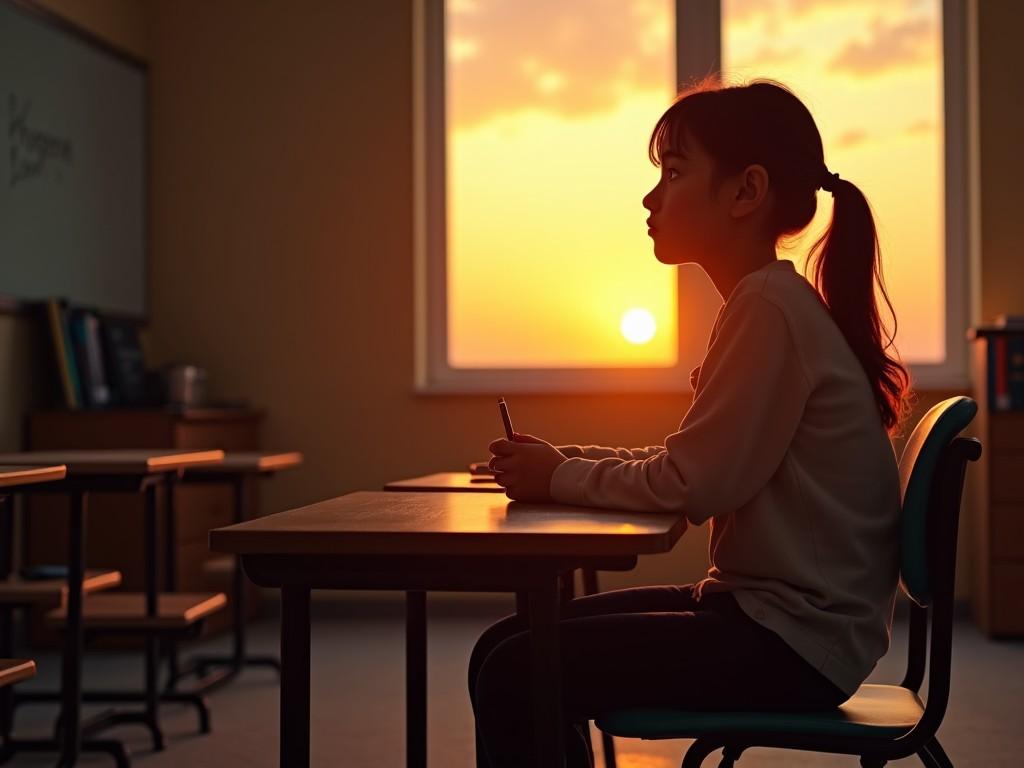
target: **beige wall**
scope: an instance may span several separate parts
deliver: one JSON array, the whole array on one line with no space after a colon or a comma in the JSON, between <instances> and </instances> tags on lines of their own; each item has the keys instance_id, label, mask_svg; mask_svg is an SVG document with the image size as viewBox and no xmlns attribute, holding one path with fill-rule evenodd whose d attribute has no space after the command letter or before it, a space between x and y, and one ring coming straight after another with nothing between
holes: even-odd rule
<instances>
[{"instance_id":1,"label":"beige wall","mask_svg":"<svg viewBox=\"0 0 1024 768\"><path fill-rule=\"evenodd\" d=\"M1021 236L1021 179L1024 174L1024 153L1021 148L1021 140L1024 135L1024 102L1019 97L1021 90L1019 41L1017 32L1024 23L1024 5L1014 0L978 0L978 32L980 159L981 196L980 226L981 270L980 317L988 319L1000 312L1024 313L1024 249Z\"/></svg>"},{"instance_id":2,"label":"beige wall","mask_svg":"<svg viewBox=\"0 0 1024 768\"><path fill-rule=\"evenodd\" d=\"M303 449L309 459L305 468L267 483L263 499L266 510L280 509L360 488L375 488L387 479L460 466L486 456L486 443L499 432L493 398L413 395L411 60L411 3L405 0L358 3L151 0L144 20L133 2L80 4L51 0L54 5L94 9L82 22L101 25L124 45L149 54L152 76L154 297L150 338L155 362L183 359L208 367L215 396L245 396L267 409L266 446ZM1014 64L1008 32L1020 22L1014 3L983 3L983 189L984 315L1023 306L1019 266L1010 243L1010 218L992 214L1011 204L1015 138L1023 134L1020 104L1004 102ZM690 402L688 396L551 396L516 396L516 427L559 441L641 444L660 441L675 426ZM607 578L607 585L699 578L706 565L706 529L695 529L666 557L645 559L636 573ZM21 373L6 382L0 420L5 442L31 400ZM3 364L17 371L29 344L23 324L0 316ZM921 393L922 409L948 393ZM988 208L990 196L1007 201Z\"/></svg>"}]
</instances>

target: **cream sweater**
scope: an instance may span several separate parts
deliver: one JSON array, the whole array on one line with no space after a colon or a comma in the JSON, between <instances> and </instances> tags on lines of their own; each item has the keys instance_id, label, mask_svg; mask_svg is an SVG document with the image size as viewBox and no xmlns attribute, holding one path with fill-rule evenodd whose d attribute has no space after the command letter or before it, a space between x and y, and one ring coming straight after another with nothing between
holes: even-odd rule
<instances>
[{"instance_id":1,"label":"cream sweater","mask_svg":"<svg viewBox=\"0 0 1024 768\"><path fill-rule=\"evenodd\" d=\"M894 451L881 421L866 375L813 286L786 260L779 260L742 278L718 313L703 362L691 375L695 397L678 430L661 445L635 449L563 446L568 459L555 470L550 486L553 499L564 503L631 510L679 512L695 525L711 519L710 570L694 592L732 591L744 612L783 638L793 649L847 694L852 694L888 649L898 575L899 475Z\"/></svg>"}]
</instances>

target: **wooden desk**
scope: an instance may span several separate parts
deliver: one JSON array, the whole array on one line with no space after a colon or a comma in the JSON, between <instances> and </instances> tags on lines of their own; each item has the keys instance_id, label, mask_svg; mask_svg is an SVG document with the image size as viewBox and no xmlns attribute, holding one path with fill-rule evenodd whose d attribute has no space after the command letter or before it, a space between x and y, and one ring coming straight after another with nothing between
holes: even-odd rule
<instances>
[{"instance_id":1,"label":"wooden desk","mask_svg":"<svg viewBox=\"0 0 1024 768\"><path fill-rule=\"evenodd\" d=\"M247 575L259 585L282 589L282 660L280 765L292 767L309 765L310 589L361 589L475 591L510 591L525 596L519 602L532 633L535 736L541 768L562 768L563 757L560 681L558 651L559 577L581 566L621 571L634 567L638 555L668 552L687 528L684 516L624 513L558 505L531 505L508 501L491 494L393 492L359 492L210 532L211 549L241 555Z\"/></svg>"},{"instance_id":2,"label":"wooden desk","mask_svg":"<svg viewBox=\"0 0 1024 768\"><path fill-rule=\"evenodd\" d=\"M10 494L36 484L57 482L66 478L67 468L63 464L43 465L22 465L0 464L0 580L6 585L12 569L13 557L13 515ZM0 688L4 688L26 678L34 676L36 670L34 661L3 658L0 662ZM0 762L6 762L10 754L7 748L9 740L13 710L13 699L9 690L3 690L0 694L0 738L3 742L0 748ZM0 656L9 657L12 651L12 618L10 608L5 606L0 612Z\"/></svg>"},{"instance_id":3,"label":"wooden desk","mask_svg":"<svg viewBox=\"0 0 1024 768\"><path fill-rule=\"evenodd\" d=\"M180 679L195 672L203 680L202 689L209 690L230 681L246 666L264 666L280 671L280 660L271 656L248 655L246 650L247 586L240 559L229 555L224 557L230 562L208 561L216 569L230 570L232 576L233 650L230 656L204 654L192 659L183 671L179 671L176 647L172 647L170 653L170 688L175 687ZM228 484L233 490L233 523L243 522L250 507L250 487L257 477L268 477L278 472L299 467L303 461L303 455L298 452L227 452L219 464L193 466L184 472L178 484ZM172 568L167 570L168 589L175 589L175 576ZM167 530L167 542L173 542L175 538L173 530ZM211 676L206 673L211 668L221 668ZM173 510L168 517L169 522L174 520Z\"/></svg>"},{"instance_id":4,"label":"wooden desk","mask_svg":"<svg viewBox=\"0 0 1024 768\"><path fill-rule=\"evenodd\" d=\"M485 475L473 475L467 472L443 472L407 479L389 482L384 485L384 490L389 491L456 492L504 493L505 489L494 481L493 476Z\"/></svg>"},{"instance_id":5,"label":"wooden desk","mask_svg":"<svg viewBox=\"0 0 1024 768\"><path fill-rule=\"evenodd\" d=\"M21 681L35 676L36 672L36 666L35 662L31 660L11 659L4 658L0 660L0 688L4 688Z\"/></svg>"},{"instance_id":6,"label":"wooden desk","mask_svg":"<svg viewBox=\"0 0 1024 768\"><path fill-rule=\"evenodd\" d=\"M225 479L233 479L239 475L271 475L276 472L296 468L303 463L304 458L301 452L257 452L229 451L224 454L223 460L215 464L197 465L186 470L185 475L186 479L193 480L202 477L220 476Z\"/></svg>"},{"instance_id":7,"label":"wooden desk","mask_svg":"<svg viewBox=\"0 0 1024 768\"><path fill-rule=\"evenodd\" d=\"M87 495L94 491L144 492L146 496L145 539L147 569L145 603L147 617L157 616L156 492L166 478L194 465L220 462L223 457L223 451L97 450L53 450L0 454L0 465L64 464L67 468L66 478L41 487L47 491L65 492L71 494L68 555L68 591L60 699L62 707L59 739L8 740L4 747L4 757L22 751L61 751L60 765L73 765L83 747L89 751L101 751L111 753L120 766L127 764L127 755L119 741L90 739L82 743L81 703L83 699L81 681L83 626L84 525ZM119 713L95 722L89 732L121 722L143 722L150 727L156 747L163 746L158 721L159 691L157 685L159 650L156 637L146 636L146 673L145 714ZM47 700L54 694L34 694L24 700Z\"/></svg>"},{"instance_id":8,"label":"wooden desk","mask_svg":"<svg viewBox=\"0 0 1024 768\"><path fill-rule=\"evenodd\" d=\"M62 464L42 466L23 466L4 464L0 464L0 488L8 492L15 491L20 487L42 482L51 482L64 479L67 473L67 467Z\"/></svg>"}]
</instances>

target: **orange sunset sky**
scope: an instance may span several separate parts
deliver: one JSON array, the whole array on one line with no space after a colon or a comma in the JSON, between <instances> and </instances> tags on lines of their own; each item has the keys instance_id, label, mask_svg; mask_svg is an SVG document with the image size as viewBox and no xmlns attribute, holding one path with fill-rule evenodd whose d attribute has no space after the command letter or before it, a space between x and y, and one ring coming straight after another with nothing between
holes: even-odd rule
<instances>
[{"instance_id":1,"label":"orange sunset sky","mask_svg":"<svg viewBox=\"0 0 1024 768\"><path fill-rule=\"evenodd\" d=\"M447 95L449 362L453 367L614 367L676 365L680 346L698 363L706 342L708 307L677 306L677 269L655 261L640 200L659 176L645 154L651 129L676 92L673 0L516 0L449 0L446 11ZM827 166L862 187L876 213L887 283L899 321L897 348L910 362L939 362L944 358L943 267L944 258L941 27L939 0L722 0L723 70L727 83L768 76L789 85L808 105L822 133ZM806 249L831 214L831 196L819 191L818 214L805 237L779 251L802 271ZM654 331L627 340L622 321L627 311L640 309L654 317ZM702 274L688 267L684 279L706 281Z\"/></svg>"}]
</instances>

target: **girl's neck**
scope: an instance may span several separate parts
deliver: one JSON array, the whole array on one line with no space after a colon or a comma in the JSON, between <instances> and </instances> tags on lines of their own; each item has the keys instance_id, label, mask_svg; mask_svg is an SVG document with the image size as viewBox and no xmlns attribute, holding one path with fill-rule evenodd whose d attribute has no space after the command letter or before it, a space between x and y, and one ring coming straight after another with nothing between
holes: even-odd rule
<instances>
[{"instance_id":1,"label":"girl's neck","mask_svg":"<svg viewBox=\"0 0 1024 768\"><path fill-rule=\"evenodd\" d=\"M749 274L777 261L777 255L773 245L768 249L761 248L740 250L733 253L728 257L715 260L712 264L702 265L714 284L723 301L727 301L737 284Z\"/></svg>"}]
</instances>

